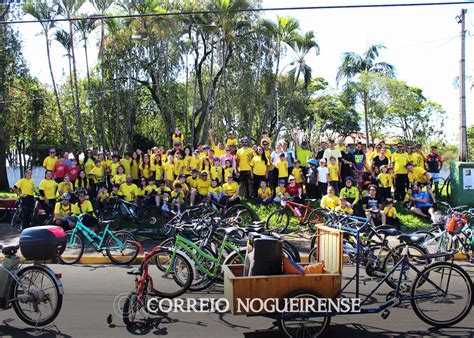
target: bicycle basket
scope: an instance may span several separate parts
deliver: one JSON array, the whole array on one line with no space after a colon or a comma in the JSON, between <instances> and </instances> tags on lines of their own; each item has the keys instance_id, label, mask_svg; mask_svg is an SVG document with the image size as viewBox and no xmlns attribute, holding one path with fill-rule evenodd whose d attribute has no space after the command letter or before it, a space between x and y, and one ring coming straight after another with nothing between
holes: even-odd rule
<instances>
[{"instance_id":1,"label":"bicycle basket","mask_svg":"<svg viewBox=\"0 0 474 338\"><path fill-rule=\"evenodd\" d=\"M453 216L448 218L445 229L449 232L453 234L459 234L464 226L468 220L464 217L457 216Z\"/></svg>"}]
</instances>

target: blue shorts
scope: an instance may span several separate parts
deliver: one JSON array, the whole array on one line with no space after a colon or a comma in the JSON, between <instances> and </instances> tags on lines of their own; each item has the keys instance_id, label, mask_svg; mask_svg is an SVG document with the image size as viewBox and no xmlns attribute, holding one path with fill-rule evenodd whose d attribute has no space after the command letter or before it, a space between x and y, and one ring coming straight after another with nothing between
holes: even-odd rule
<instances>
[{"instance_id":1,"label":"blue shorts","mask_svg":"<svg viewBox=\"0 0 474 338\"><path fill-rule=\"evenodd\" d=\"M433 183L437 183L442 181L442 180L439 173L429 173L432 177L432 179Z\"/></svg>"}]
</instances>

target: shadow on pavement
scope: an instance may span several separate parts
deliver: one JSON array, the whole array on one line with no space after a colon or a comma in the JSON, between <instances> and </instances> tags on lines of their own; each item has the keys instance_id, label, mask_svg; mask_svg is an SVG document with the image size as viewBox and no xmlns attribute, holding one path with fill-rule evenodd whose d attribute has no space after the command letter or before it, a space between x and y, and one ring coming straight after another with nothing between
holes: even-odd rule
<instances>
[{"instance_id":1,"label":"shadow on pavement","mask_svg":"<svg viewBox=\"0 0 474 338\"><path fill-rule=\"evenodd\" d=\"M42 329L40 328L36 329L32 327L24 328L19 328L11 326L8 324L15 321L13 318L3 320L0 324L0 337L6 336L19 337L28 337L57 338L68 338L73 336L61 332L56 326L47 326Z\"/></svg>"}]
</instances>

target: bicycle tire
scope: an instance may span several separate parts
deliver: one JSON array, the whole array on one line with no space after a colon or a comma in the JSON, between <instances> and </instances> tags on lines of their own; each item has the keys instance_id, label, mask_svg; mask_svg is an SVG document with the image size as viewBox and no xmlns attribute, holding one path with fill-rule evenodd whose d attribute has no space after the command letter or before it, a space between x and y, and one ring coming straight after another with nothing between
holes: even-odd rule
<instances>
[{"instance_id":1,"label":"bicycle tire","mask_svg":"<svg viewBox=\"0 0 474 338\"><path fill-rule=\"evenodd\" d=\"M161 208L160 208L156 206L148 206L140 211L137 218L137 223L141 225L146 225L154 227L160 227L160 222L162 218L161 216L162 214Z\"/></svg>"},{"instance_id":2,"label":"bicycle tire","mask_svg":"<svg viewBox=\"0 0 474 338\"><path fill-rule=\"evenodd\" d=\"M100 211L98 215L98 219L99 223L105 221L114 221L116 216L115 208L112 206L108 206L110 207L105 207L104 209Z\"/></svg>"},{"instance_id":3,"label":"bicycle tire","mask_svg":"<svg viewBox=\"0 0 474 338\"><path fill-rule=\"evenodd\" d=\"M308 256L308 262L311 263L317 263L317 248L312 248L309 253Z\"/></svg>"},{"instance_id":4,"label":"bicycle tire","mask_svg":"<svg viewBox=\"0 0 474 338\"><path fill-rule=\"evenodd\" d=\"M25 323L31 326L38 327L42 327L47 325L54 321L58 315L61 309L63 300L63 296L60 292L58 283L56 281L55 277L51 275L47 269L39 265L32 265L21 269L17 275L19 281L21 282L23 278L28 278L24 275L33 270L39 272L44 275L41 279L41 285L45 280L45 278L49 279L54 286L41 291L50 290L54 290L56 297L56 305L50 316L40 321L34 320L27 315L20 305L24 303L24 301L13 301L12 304L15 312L20 319ZM22 292L19 288L21 283L14 282L12 283L10 297L12 299L17 299L21 298L24 299ZM48 301L51 301L50 292L47 292L47 297L43 297L41 300L37 300L38 303L44 303ZM39 281L39 279L35 279L29 278L28 281L29 288L33 287L35 281ZM35 295L39 294L38 290L34 290L33 294ZM36 304L38 307L40 304Z\"/></svg>"},{"instance_id":5,"label":"bicycle tire","mask_svg":"<svg viewBox=\"0 0 474 338\"><path fill-rule=\"evenodd\" d=\"M196 292L204 290L210 287L215 281L216 277L209 277L205 272L201 272L198 266L195 264L195 271L193 283L189 287L189 291ZM204 251L204 252L213 257L218 258L214 251L207 247L205 247L200 249ZM205 263L210 263L212 264L207 264L206 268L210 271L214 271L215 265L211 262L206 260L202 257L204 261L199 262L202 264ZM200 256L196 257L200 259Z\"/></svg>"},{"instance_id":6,"label":"bicycle tire","mask_svg":"<svg viewBox=\"0 0 474 338\"><path fill-rule=\"evenodd\" d=\"M317 225L326 223L326 219L323 215L327 212L327 210L322 208L317 208L319 209L314 209L309 215L307 218L306 223L311 230L315 232L316 232L317 228Z\"/></svg>"},{"instance_id":7,"label":"bicycle tire","mask_svg":"<svg viewBox=\"0 0 474 338\"><path fill-rule=\"evenodd\" d=\"M411 289L411 298L412 296L411 305L413 310L420 320L428 324L439 328L448 327L456 324L463 320L469 313L474 302L473 283L470 277L466 271L456 264L444 262L436 262L431 264L421 271L421 272L415 280ZM447 320L439 321L428 317L421 309L417 298L415 299L418 287L423 285L428 286L431 280L429 276L433 277L437 269L440 269L441 267L445 267L449 269L456 270L466 283L467 289L467 293L469 297L460 297L461 299L466 298L466 306L462 312L454 318ZM435 303L440 305L441 307L445 307L447 303L444 301ZM447 312L444 308L441 310L443 318L446 318ZM449 281L452 277L452 271L449 274ZM459 294L457 292L454 298L459 298ZM430 310L431 315L436 311ZM443 287L440 283L435 285ZM425 301L430 299L423 298Z\"/></svg>"},{"instance_id":8,"label":"bicycle tire","mask_svg":"<svg viewBox=\"0 0 474 338\"><path fill-rule=\"evenodd\" d=\"M292 260L294 262L301 262L301 258L298 250L292 243L286 240L283 240L282 243L282 247L283 253L286 253L288 258Z\"/></svg>"},{"instance_id":9,"label":"bicycle tire","mask_svg":"<svg viewBox=\"0 0 474 338\"><path fill-rule=\"evenodd\" d=\"M451 179L449 176L446 181L446 194L448 198L449 199L451 195Z\"/></svg>"},{"instance_id":10,"label":"bicycle tire","mask_svg":"<svg viewBox=\"0 0 474 338\"><path fill-rule=\"evenodd\" d=\"M173 266L170 272L174 281L180 288L176 291L164 291L164 283L157 282L156 278L152 278L153 282L153 287L152 292L160 297L167 298L175 298L185 293L189 288L194 279L194 273L189 257L178 251L174 252L167 248L161 248L149 257L146 263L148 265L149 273L150 275L150 268L157 267L158 275L169 280L168 276L164 275L162 270L158 268L158 265L163 265L161 262L157 265L156 260L161 261L174 254ZM177 276L179 267L184 267L185 275L181 274ZM156 288L160 286L160 291Z\"/></svg>"},{"instance_id":11,"label":"bicycle tire","mask_svg":"<svg viewBox=\"0 0 474 338\"><path fill-rule=\"evenodd\" d=\"M288 213L285 209L281 208L272 212L268 217L266 221L265 226L269 231L271 231L279 233L283 233L287 228L289 224L290 218L289 214ZM279 227L275 226L270 222L275 222L275 224L279 224L281 226Z\"/></svg>"},{"instance_id":12,"label":"bicycle tire","mask_svg":"<svg viewBox=\"0 0 474 338\"><path fill-rule=\"evenodd\" d=\"M238 215L241 220L242 221L238 224L241 226L245 226L253 223L254 222L259 221L259 218L257 214L250 207L245 204L241 203L240 203L230 207L224 214L224 218L228 218L233 217Z\"/></svg>"},{"instance_id":13,"label":"bicycle tire","mask_svg":"<svg viewBox=\"0 0 474 338\"><path fill-rule=\"evenodd\" d=\"M242 264L244 264L245 258L247 251L247 249L245 248L241 248L236 252L234 251L227 256L223 263L223 265ZM243 261L242 259L243 256Z\"/></svg>"},{"instance_id":14,"label":"bicycle tire","mask_svg":"<svg viewBox=\"0 0 474 338\"><path fill-rule=\"evenodd\" d=\"M74 235L74 242L70 239L72 235L73 231L69 229L66 233L66 247L64 251L58 258L61 263L69 265L77 263L81 258L83 254L84 250L84 242L82 237L76 232ZM78 249L78 253L68 251L68 245L71 249L75 244L77 240L78 246L74 246ZM73 257L70 259L66 257Z\"/></svg>"},{"instance_id":15,"label":"bicycle tire","mask_svg":"<svg viewBox=\"0 0 474 338\"><path fill-rule=\"evenodd\" d=\"M135 260L139 252L139 248L135 243L137 240L135 236L131 233L127 231L122 230L120 231L113 232L113 236L109 236L106 242L106 253L110 260L114 263L118 265L125 265L129 264ZM120 249L121 255L124 259L122 260L118 259L117 255L113 254L111 247L115 246L114 245L113 241L121 247L122 243L125 247ZM131 252L127 255L124 255L124 251L126 247L133 248ZM117 243L115 239L119 239L121 243Z\"/></svg>"},{"instance_id":16,"label":"bicycle tire","mask_svg":"<svg viewBox=\"0 0 474 338\"><path fill-rule=\"evenodd\" d=\"M12 218L11 219L10 224L12 228L16 228L17 225L21 224L21 216L22 208L20 207L18 208L17 208L13 214Z\"/></svg>"}]
</instances>

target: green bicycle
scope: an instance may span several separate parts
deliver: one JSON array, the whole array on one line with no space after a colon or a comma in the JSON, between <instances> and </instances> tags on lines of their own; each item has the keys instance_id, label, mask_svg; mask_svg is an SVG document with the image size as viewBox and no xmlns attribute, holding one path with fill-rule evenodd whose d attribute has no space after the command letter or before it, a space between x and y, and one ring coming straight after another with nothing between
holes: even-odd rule
<instances>
[{"instance_id":1,"label":"green bicycle","mask_svg":"<svg viewBox=\"0 0 474 338\"><path fill-rule=\"evenodd\" d=\"M67 241L66 248L62 255L58 257L61 262L65 264L73 264L78 262L84 253L84 239L91 243L97 252L101 252L105 250L107 255L113 263L126 265L134 261L138 254L139 249L135 243L137 241L135 237L132 233L122 230L113 232L109 229L109 225L114 221L104 221L100 224L106 224L106 227L102 233L98 234L91 230L83 224L83 219L84 215L72 215L77 220L74 229L66 232L66 239Z\"/></svg>"},{"instance_id":2,"label":"green bicycle","mask_svg":"<svg viewBox=\"0 0 474 338\"><path fill-rule=\"evenodd\" d=\"M194 273L194 278L193 283L189 286L189 290L194 291L201 291L211 286L221 275L223 265L236 264L243 264L246 253L246 248L238 247L228 240L230 233L226 233L227 229L223 229L224 233L224 237L216 252L208 245L211 237L216 228L216 224L212 223L203 239L200 240L195 243L181 235L177 235L171 250L173 254L178 251L188 256L192 262ZM162 266L158 267L163 271L168 270L169 267ZM231 227L228 232L232 231Z\"/></svg>"}]
</instances>

